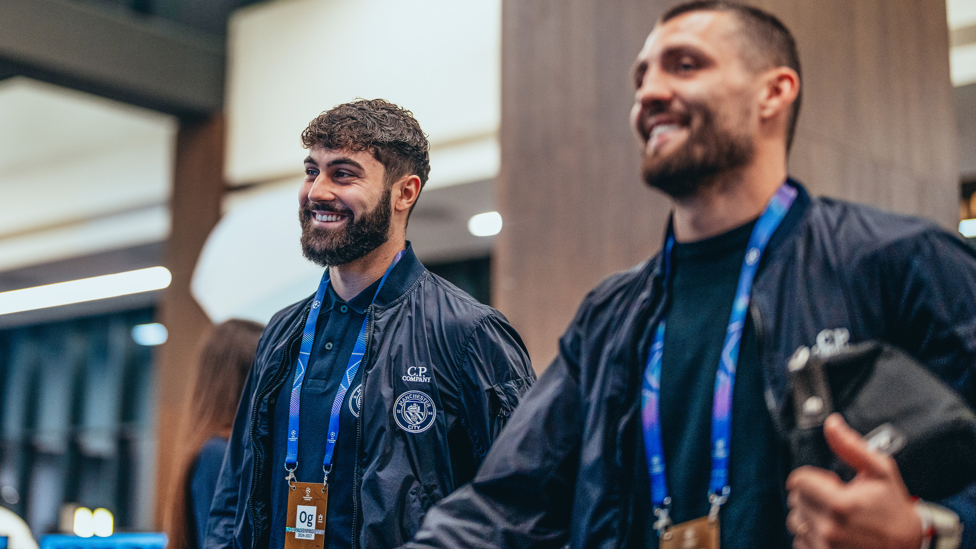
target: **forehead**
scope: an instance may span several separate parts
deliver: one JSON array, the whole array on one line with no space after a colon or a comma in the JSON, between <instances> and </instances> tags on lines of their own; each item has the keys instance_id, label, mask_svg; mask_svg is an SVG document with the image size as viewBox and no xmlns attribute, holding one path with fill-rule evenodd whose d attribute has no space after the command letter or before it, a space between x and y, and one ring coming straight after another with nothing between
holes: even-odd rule
<instances>
[{"instance_id":1,"label":"forehead","mask_svg":"<svg viewBox=\"0 0 976 549\"><path fill-rule=\"evenodd\" d=\"M702 10L689 12L677 16L662 24L657 24L648 37L638 57L638 61L648 61L674 48L693 48L718 57L737 57L740 49L737 39L738 24L733 14L728 12Z\"/></svg>"},{"instance_id":2,"label":"forehead","mask_svg":"<svg viewBox=\"0 0 976 549\"><path fill-rule=\"evenodd\" d=\"M349 149L334 149L318 146L313 146L310 150L306 161L310 160L316 164L322 166L346 159L352 160L367 169L376 168L383 169L382 165L372 154L369 150L360 151L356 151Z\"/></svg>"}]
</instances>

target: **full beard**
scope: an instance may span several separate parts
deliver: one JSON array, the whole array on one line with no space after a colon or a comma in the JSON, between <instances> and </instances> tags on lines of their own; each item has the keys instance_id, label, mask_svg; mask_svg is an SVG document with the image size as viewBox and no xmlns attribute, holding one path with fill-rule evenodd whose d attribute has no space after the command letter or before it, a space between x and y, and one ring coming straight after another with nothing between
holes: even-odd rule
<instances>
[{"instance_id":1,"label":"full beard","mask_svg":"<svg viewBox=\"0 0 976 549\"><path fill-rule=\"evenodd\" d=\"M301 243L304 257L316 264L325 267L332 267L346 264L363 257L370 253L388 240L391 222L391 194L387 192L374 209L362 215L360 219L353 219L340 228L334 229L319 229L312 225L313 211L310 207L300 208L299 215L302 228ZM341 210L333 207L331 211L347 214L352 214L347 210Z\"/></svg>"},{"instance_id":2,"label":"full beard","mask_svg":"<svg viewBox=\"0 0 976 549\"><path fill-rule=\"evenodd\" d=\"M642 150L642 176L648 185L657 188L676 199L694 196L717 183L721 175L751 162L755 154L754 141L747 134L737 134L716 124L714 113L706 107L698 105L692 108L686 120L693 120L698 123L691 125L686 143L666 157L659 159L647 154L646 150Z\"/></svg>"}]
</instances>

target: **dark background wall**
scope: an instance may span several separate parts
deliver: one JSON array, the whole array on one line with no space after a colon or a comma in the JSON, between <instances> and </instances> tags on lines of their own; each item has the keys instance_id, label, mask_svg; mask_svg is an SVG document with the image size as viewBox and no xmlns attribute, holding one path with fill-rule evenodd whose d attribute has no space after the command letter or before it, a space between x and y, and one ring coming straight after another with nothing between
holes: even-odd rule
<instances>
[{"instance_id":1,"label":"dark background wall","mask_svg":"<svg viewBox=\"0 0 976 549\"><path fill-rule=\"evenodd\" d=\"M156 395L151 347L137 346L130 335L133 326L152 321L153 309L138 309L63 321L0 330L0 503L25 518L36 536L57 531L61 504L74 503L91 508L106 507L114 513L117 529L139 528L152 509L155 456Z\"/></svg>"},{"instance_id":2,"label":"dark background wall","mask_svg":"<svg viewBox=\"0 0 976 549\"><path fill-rule=\"evenodd\" d=\"M503 1L501 163L497 197L506 228L499 234L493 264L493 301L523 335L538 372L544 369L555 355L557 341L587 290L607 275L645 259L660 248L668 204L663 195L645 188L638 175L638 150L627 121L634 91L629 76L632 62L659 14L673 2L640 0L601 2L597 0L507 0ZM934 218L948 228L958 223L958 184L953 91L950 83L945 5L942 0L769 0L755 3L777 14L793 31L799 43L803 71L804 103L790 170L816 194L826 194Z\"/></svg>"}]
</instances>

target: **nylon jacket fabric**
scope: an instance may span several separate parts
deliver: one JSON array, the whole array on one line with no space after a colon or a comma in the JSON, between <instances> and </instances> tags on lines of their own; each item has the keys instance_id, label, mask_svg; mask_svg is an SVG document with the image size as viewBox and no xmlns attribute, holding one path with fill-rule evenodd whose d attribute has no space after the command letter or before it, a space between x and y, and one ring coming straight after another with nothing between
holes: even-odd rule
<instances>
[{"instance_id":1,"label":"nylon jacket fabric","mask_svg":"<svg viewBox=\"0 0 976 549\"><path fill-rule=\"evenodd\" d=\"M356 435L359 461L356 465L354 504L354 546L371 548L395 547L410 539L430 507L472 477L520 399L535 379L523 341L503 316L425 269L409 247L401 262L408 271L397 298L381 302L380 298L368 309L368 338L363 366L362 405ZM271 448L269 408L282 383L288 383L312 296L277 313L266 328L258 345L255 363L245 388L211 508L206 549L265 547L269 538L269 468L284 465L270 462ZM436 413L432 426L421 432L408 433L396 423L394 402L407 391L421 391L433 400ZM427 381L407 381L409 367L425 366Z\"/></svg>"},{"instance_id":2,"label":"nylon jacket fabric","mask_svg":"<svg viewBox=\"0 0 976 549\"><path fill-rule=\"evenodd\" d=\"M611 276L588 294L559 343L559 354L532 389L489 454L473 483L454 493L429 512L422 529L407 547L544 547L607 548L644 546L642 524L653 516L635 517L634 470L643 465L639 393L647 350L637 345L647 326L658 324L668 299L659 255L627 271ZM791 181L801 192L767 248L754 283L750 314L755 326L764 378L766 403L777 426L788 390L787 360L799 345L813 346L825 330L847 329L852 343L875 339L902 347L963 396L972 407L976 399L976 254L966 243L929 222L827 198L812 199L798 183ZM967 528L962 547L976 548L976 485L942 503L957 512Z\"/></svg>"}]
</instances>

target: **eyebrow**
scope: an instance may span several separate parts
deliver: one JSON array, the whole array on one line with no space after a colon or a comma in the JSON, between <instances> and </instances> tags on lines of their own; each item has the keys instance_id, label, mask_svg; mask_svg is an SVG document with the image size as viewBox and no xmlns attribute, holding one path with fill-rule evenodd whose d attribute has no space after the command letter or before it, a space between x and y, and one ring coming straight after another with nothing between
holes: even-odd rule
<instances>
[{"instance_id":1,"label":"eyebrow","mask_svg":"<svg viewBox=\"0 0 976 549\"><path fill-rule=\"evenodd\" d=\"M647 71L648 63L644 60L640 60L635 63L631 71L631 76L633 80L637 80L643 77L643 74Z\"/></svg>"},{"instance_id":2,"label":"eyebrow","mask_svg":"<svg viewBox=\"0 0 976 549\"><path fill-rule=\"evenodd\" d=\"M333 160L327 163L326 168L342 164L347 164L359 169L363 169L362 165L351 158L347 157L341 157Z\"/></svg>"},{"instance_id":3,"label":"eyebrow","mask_svg":"<svg viewBox=\"0 0 976 549\"><path fill-rule=\"evenodd\" d=\"M705 57L709 56L702 49L694 45L688 44L675 44L665 48L661 53L660 58L673 57L683 55Z\"/></svg>"},{"instance_id":4,"label":"eyebrow","mask_svg":"<svg viewBox=\"0 0 976 549\"><path fill-rule=\"evenodd\" d=\"M332 167L336 165L344 164L352 166L359 169L363 169L362 165L356 161L351 158L347 157L340 157L333 160L327 163L326 168ZM304 159L304 164L318 165L310 155Z\"/></svg>"}]
</instances>

